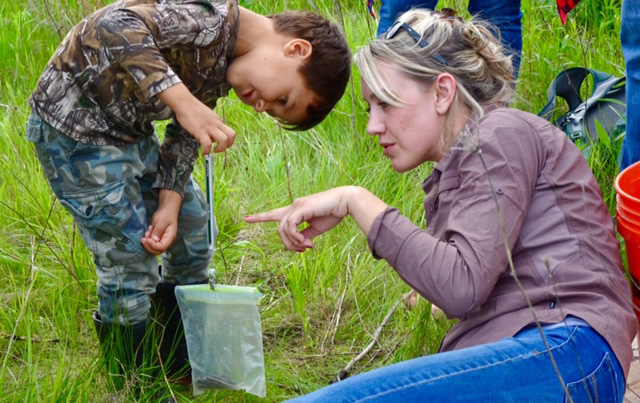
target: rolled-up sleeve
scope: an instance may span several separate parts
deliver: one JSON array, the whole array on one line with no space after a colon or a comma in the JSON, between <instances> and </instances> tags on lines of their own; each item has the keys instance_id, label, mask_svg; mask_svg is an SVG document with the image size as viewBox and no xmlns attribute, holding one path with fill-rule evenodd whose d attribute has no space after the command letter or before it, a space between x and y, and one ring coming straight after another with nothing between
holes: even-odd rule
<instances>
[{"instance_id":1,"label":"rolled-up sleeve","mask_svg":"<svg viewBox=\"0 0 640 403\"><path fill-rule=\"evenodd\" d=\"M199 145L193 137L176 122L174 121L167 125L165 138L160 148L160 152L158 164L158 173L154 184L154 188L161 188L174 190L182 195L188 182L193 169L194 163L198 156Z\"/></svg>"}]
</instances>

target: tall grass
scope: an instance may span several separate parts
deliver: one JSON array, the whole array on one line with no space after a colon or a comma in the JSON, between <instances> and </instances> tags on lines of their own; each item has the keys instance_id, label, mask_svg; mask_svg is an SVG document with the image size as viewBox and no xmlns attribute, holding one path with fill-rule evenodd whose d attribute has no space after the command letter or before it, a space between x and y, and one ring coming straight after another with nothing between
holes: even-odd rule
<instances>
[{"instance_id":1,"label":"tall grass","mask_svg":"<svg viewBox=\"0 0 640 403\"><path fill-rule=\"evenodd\" d=\"M245 225L243 215L281 206L296 197L349 183L366 187L423 227L421 182L430 170L429 165L400 176L394 173L373 139L365 134L366 113L359 94L359 73L354 70L353 81L332 116L319 127L304 133L283 132L269 117L255 115L232 95L221 102L217 110L239 134L233 149L215 157L217 221L221 231L214 259L220 283L257 286L264 295L261 306L268 394L264 401L276 402L322 387L370 342L373 332L392 305L409 289L385 262L374 260L356 225L349 220L317 241L315 249L300 255L283 250L273 224ZM29 113L27 99L51 53L72 24L107 1L31 0L0 2L0 228L0 402L97 402L134 401L132 395L111 393L97 363L99 350L90 314L97 305L94 266L69 216L53 197L25 137L24 125ZM572 66L587 66L621 76L625 68L619 44L620 0L584 1L570 14L566 27L561 25L552 0L523 0L523 29L524 49L516 107L536 113L546 102L546 86L559 71ZM429 304L422 299L412 311L401 306L385 327L376 346L354 369L355 373L435 351L450 322L430 315ZM262 14L289 9L315 10L343 25L354 51L375 34L375 23L366 13L364 0L245 0L240 4ZM598 147L590 161L611 209L615 203L612 183L618 169L615 161L619 147ZM239 391L217 391L193 398L187 388L175 387L175 391L184 402L249 402L261 400ZM466 2L446 1L439 5L465 10ZM201 160L195 170L196 179L203 184L203 165Z\"/></svg>"}]
</instances>

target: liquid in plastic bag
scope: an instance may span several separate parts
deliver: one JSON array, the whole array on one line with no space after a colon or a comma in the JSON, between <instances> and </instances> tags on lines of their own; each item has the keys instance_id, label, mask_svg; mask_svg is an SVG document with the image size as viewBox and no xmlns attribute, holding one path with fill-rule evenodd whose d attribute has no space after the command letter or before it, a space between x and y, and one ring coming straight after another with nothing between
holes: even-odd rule
<instances>
[{"instance_id":1,"label":"liquid in plastic bag","mask_svg":"<svg viewBox=\"0 0 640 403\"><path fill-rule=\"evenodd\" d=\"M217 285L213 292L208 285L176 286L176 295L182 315L189 358L192 368L193 394L198 395L209 389L223 389L244 390L259 397L266 396L266 387L261 323L257 305L262 295L256 288L224 285Z\"/></svg>"}]
</instances>

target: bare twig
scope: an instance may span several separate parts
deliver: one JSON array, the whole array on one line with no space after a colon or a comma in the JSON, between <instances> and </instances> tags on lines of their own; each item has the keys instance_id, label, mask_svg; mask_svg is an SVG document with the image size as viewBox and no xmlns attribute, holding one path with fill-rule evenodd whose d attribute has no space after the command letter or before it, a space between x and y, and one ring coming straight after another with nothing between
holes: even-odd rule
<instances>
[{"instance_id":1,"label":"bare twig","mask_svg":"<svg viewBox=\"0 0 640 403\"><path fill-rule=\"evenodd\" d=\"M235 283L236 287L238 285L243 267L244 259L245 259L245 255L243 255L241 259L240 265L238 271Z\"/></svg>"},{"instance_id":2,"label":"bare twig","mask_svg":"<svg viewBox=\"0 0 640 403\"><path fill-rule=\"evenodd\" d=\"M219 251L219 255L221 256L224 268L226 273L229 271L225 255L224 253L225 247L220 247L220 246L216 239L217 247L216 249Z\"/></svg>"},{"instance_id":3,"label":"bare twig","mask_svg":"<svg viewBox=\"0 0 640 403\"><path fill-rule=\"evenodd\" d=\"M335 335L337 331L340 321L342 308L344 300L348 286L346 284L344 289L339 301L338 306L338 310L336 316L335 323L333 327L333 331L331 337L330 344L333 345L335 340Z\"/></svg>"},{"instance_id":4,"label":"bare twig","mask_svg":"<svg viewBox=\"0 0 640 403\"><path fill-rule=\"evenodd\" d=\"M537 328L540 334L546 350L549 354L549 358L569 402L573 403L572 399L551 351L546 338L531 302L516 272L505 228L504 220L493 184L490 177L488 168L482 154L482 150L477 148L476 152L481 161L488 180L492 195L497 211L504 245L508 260L510 272L519 290L523 296L531 313Z\"/></svg>"},{"instance_id":5,"label":"bare twig","mask_svg":"<svg viewBox=\"0 0 640 403\"><path fill-rule=\"evenodd\" d=\"M77 278L77 272L75 262L75 243L77 230L77 226L75 222L76 221L74 221L72 229L71 240L69 248L69 252L70 256L69 259L70 269L69 269L72 276L73 277Z\"/></svg>"},{"instance_id":6,"label":"bare twig","mask_svg":"<svg viewBox=\"0 0 640 403\"><path fill-rule=\"evenodd\" d=\"M329 330L326 332L321 344L320 349L321 353L324 353L324 349L325 343L329 335L331 334L331 339L330 344L333 345L334 340L340 320L342 307L348 286L349 282L349 272L350 271L346 270L345 281L345 286L342 293L337 305L337 308L332 318ZM347 265L349 266L350 256L349 256Z\"/></svg>"},{"instance_id":7,"label":"bare twig","mask_svg":"<svg viewBox=\"0 0 640 403\"><path fill-rule=\"evenodd\" d=\"M360 307L358 301L358 297L355 291L355 287L351 287L351 289L353 296L356 309L357 314L358 312L358 317L360 321L361 325L363 325L363 327L365 323L361 313ZM351 275L350 268L351 267L347 266L347 271L349 275L350 277Z\"/></svg>"},{"instance_id":8,"label":"bare twig","mask_svg":"<svg viewBox=\"0 0 640 403\"><path fill-rule=\"evenodd\" d=\"M164 383L169 391L170 394L174 401L178 401L171 386L171 382L169 380L167 376L166 370L161 356L160 349L156 347L156 353L158 360L160 364L162 374ZM163 336L164 338L164 325L161 337L158 346L160 346L162 342Z\"/></svg>"},{"instance_id":9,"label":"bare twig","mask_svg":"<svg viewBox=\"0 0 640 403\"><path fill-rule=\"evenodd\" d=\"M35 261L35 257L37 253L36 249L38 247L33 236L31 238L31 259L29 285L24 297L24 301L17 319L12 333L9 339L9 343L7 349L0 374L0 378L3 378L4 369L7 368L7 361L10 356L10 352L14 342L17 336L17 330L21 321L27 306L29 300L30 294L33 288L35 282L36 270Z\"/></svg>"},{"instance_id":10,"label":"bare twig","mask_svg":"<svg viewBox=\"0 0 640 403\"><path fill-rule=\"evenodd\" d=\"M62 258L60 258L44 236L45 231L48 227L49 221L56 205L57 199L54 199L49 210L45 223L41 232L36 228L19 212L15 209L4 202L0 200L0 205L3 205L10 210L15 214L35 233L37 237L39 242L43 243L49 250L60 264L71 276L80 286L83 291L87 292L84 286L77 277L65 263Z\"/></svg>"},{"instance_id":11,"label":"bare twig","mask_svg":"<svg viewBox=\"0 0 640 403\"><path fill-rule=\"evenodd\" d=\"M58 38L59 41L62 41L63 37L62 28L61 24L55 22L59 19L54 16L48 1L44 0L46 1L43 1L44 8L52 23L56 31Z\"/></svg>"},{"instance_id":12,"label":"bare twig","mask_svg":"<svg viewBox=\"0 0 640 403\"><path fill-rule=\"evenodd\" d=\"M59 338L49 339L42 339L38 337L34 337L18 336L14 334L0 333L0 337L4 339L11 339L15 341L29 341L38 343L42 342L43 343L56 343L60 341L60 339Z\"/></svg>"},{"instance_id":13,"label":"bare twig","mask_svg":"<svg viewBox=\"0 0 640 403\"><path fill-rule=\"evenodd\" d=\"M20 109L16 106L5 104L0 103L0 107L13 110L13 111L17 111Z\"/></svg>"},{"instance_id":14,"label":"bare twig","mask_svg":"<svg viewBox=\"0 0 640 403\"><path fill-rule=\"evenodd\" d=\"M401 302L404 302L409 294L405 294L402 298L398 299L387 313L383 320L374 332L373 339L365 349L357 356L350 361L343 370L339 371L337 375L333 379L330 383L335 383L340 381L348 377L351 370L355 364L364 358L367 354L378 342L379 337L384 327L390 319L393 314L397 309Z\"/></svg>"},{"instance_id":15,"label":"bare twig","mask_svg":"<svg viewBox=\"0 0 640 403\"><path fill-rule=\"evenodd\" d=\"M282 149L284 156L284 162L287 178L287 186L289 197L289 203L293 203L293 196L291 188L291 175L288 157L286 153L286 149L282 129L283 128L279 126L279 131L282 148Z\"/></svg>"},{"instance_id":16,"label":"bare twig","mask_svg":"<svg viewBox=\"0 0 640 403\"><path fill-rule=\"evenodd\" d=\"M354 133L357 133L356 118L356 105L355 101L356 97L354 81L353 75L352 74L349 80L351 96L351 123ZM335 7L336 12L340 21L343 33L346 35L344 16L342 10L342 6L339 0L338 1L334 0L333 2ZM355 152L359 154L359 144L357 141L355 144L356 149Z\"/></svg>"}]
</instances>

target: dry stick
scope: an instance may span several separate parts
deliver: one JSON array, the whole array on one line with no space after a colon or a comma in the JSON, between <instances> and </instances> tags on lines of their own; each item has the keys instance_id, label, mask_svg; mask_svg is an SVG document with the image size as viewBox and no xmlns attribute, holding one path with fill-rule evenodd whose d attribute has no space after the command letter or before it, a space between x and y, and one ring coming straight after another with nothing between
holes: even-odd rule
<instances>
[{"instance_id":1,"label":"dry stick","mask_svg":"<svg viewBox=\"0 0 640 403\"><path fill-rule=\"evenodd\" d=\"M171 384L167 376L166 369L165 371L164 363L161 356L160 350L159 347L156 351L157 356L160 363L161 370L163 377L164 382L168 389L174 401L178 401L171 386ZM159 346L162 341L163 336L164 338L164 332L163 330L163 335L161 336L161 340L159 344Z\"/></svg>"},{"instance_id":2,"label":"dry stick","mask_svg":"<svg viewBox=\"0 0 640 403\"><path fill-rule=\"evenodd\" d=\"M326 332L321 344L320 349L321 353L324 353L324 349L325 343L331 333L331 337L330 344L333 345L336 332L339 325L341 314L342 307L348 286L348 278L350 272L346 271L346 276L345 286L342 293L338 303L337 309L332 318L331 323L330 329ZM350 254L348 259L350 261Z\"/></svg>"},{"instance_id":3,"label":"dry stick","mask_svg":"<svg viewBox=\"0 0 640 403\"><path fill-rule=\"evenodd\" d=\"M575 343L572 344L581 374L584 379L585 386L587 386L587 376L583 368ZM558 295L555 281L552 280L551 282L559 309L562 317L565 318L560 299L556 296ZM603 268L606 267L604 260L600 252L599 248L594 248L599 262ZM545 267L547 268L550 278L553 279L551 270L549 260L545 258ZM586 196L584 182L580 181L583 201L586 201ZM594 234L590 224L591 220L587 219L586 222L588 229L588 233L591 237ZM589 217L586 204L587 203L583 203L583 211L585 217ZM590 402L593 403L595 398L592 395L591 390L587 387Z\"/></svg>"},{"instance_id":4,"label":"dry stick","mask_svg":"<svg viewBox=\"0 0 640 403\"><path fill-rule=\"evenodd\" d=\"M52 202L46 221L47 224L44 226L42 232L38 234L38 230L21 214L15 209L4 202L0 200L0 205L3 205L10 210L20 218L37 236L39 241L43 243L49 250L60 264L72 277L81 287L85 291L84 285L82 284L75 274L71 272L71 271L50 245L48 241L44 237L44 233L48 226L49 220L53 212L57 199Z\"/></svg>"},{"instance_id":5,"label":"dry stick","mask_svg":"<svg viewBox=\"0 0 640 403\"><path fill-rule=\"evenodd\" d=\"M356 308L356 312L358 313L358 317L362 326L366 325L362 317L361 311L359 306L358 299L357 295L355 291L355 287L351 287L351 288L353 295L354 301ZM351 275L350 266L347 266L347 270L350 277Z\"/></svg>"},{"instance_id":6,"label":"dry stick","mask_svg":"<svg viewBox=\"0 0 640 403\"><path fill-rule=\"evenodd\" d=\"M291 187L291 175L288 158L286 151L284 140L284 138L281 125L280 127L279 125L279 131L282 148L283 153L284 157L285 167L287 178L287 186L289 197L289 203L292 203L294 199L293 198Z\"/></svg>"},{"instance_id":7,"label":"dry stick","mask_svg":"<svg viewBox=\"0 0 640 403\"><path fill-rule=\"evenodd\" d=\"M239 282L240 276L243 268L244 258L245 260L245 255L243 255L241 259L240 266L238 270L238 271L235 284L237 286Z\"/></svg>"},{"instance_id":8,"label":"dry stick","mask_svg":"<svg viewBox=\"0 0 640 403\"><path fill-rule=\"evenodd\" d=\"M349 282L349 278L351 273L348 269L345 276L346 281L345 282L345 287L339 301L339 310L338 310L334 328L334 330L331 337L330 344L334 346L335 339L341 316L341 312L344 300L347 290ZM348 259L348 263L347 267L351 267L351 257L349 252Z\"/></svg>"},{"instance_id":9,"label":"dry stick","mask_svg":"<svg viewBox=\"0 0 640 403\"><path fill-rule=\"evenodd\" d=\"M387 323L400 304L402 302L406 299L406 295L396 301L391 309L387 313L383 320L378 327L374 333L373 339L365 349L357 356L350 361L343 370L339 371L337 375L333 379L330 383L335 383L340 381L348 377L350 371L354 365L365 357L368 352L372 349L374 345L378 343L379 336L384 327Z\"/></svg>"},{"instance_id":10,"label":"dry stick","mask_svg":"<svg viewBox=\"0 0 640 403\"><path fill-rule=\"evenodd\" d=\"M70 263L70 271L72 275L72 276L77 277L77 272L75 262L75 243L77 230L77 226L75 222L75 220L72 227L72 229L71 240L69 249L70 257L69 259Z\"/></svg>"},{"instance_id":11,"label":"dry stick","mask_svg":"<svg viewBox=\"0 0 640 403\"><path fill-rule=\"evenodd\" d=\"M563 323L565 320L565 316L562 307L560 299L558 295L556 284L553 277L550 265L549 259L545 257L543 261L544 265L548 272L548 275L550 279L554 294L556 298L556 303L560 312L561 317L563 318ZM577 348L575 343L570 343L573 349L577 360L580 371L584 380L585 386L588 386L587 380L587 376L584 370L578 353ZM590 391L588 387L587 388L590 402L593 403L594 401Z\"/></svg>"},{"instance_id":12,"label":"dry stick","mask_svg":"<svg viewBox=\"0 0 640 403\"><path fill-rule=\"evenodd\" d=\"M493 199L496 205L503 241L507 255L511 274L519 290L525 299L540 334L546 350L549 354L550 360L567 398L568 398L569 402L574 403L564 381L549 346L532 304L517 275L513 261L506 234L504 221L497 198L486 163L482 155L482 151L479 147L475 150L481 161L489 183Z\"/></svg>"},{"instance_id":13,"label":"dry stick","mask_svg":"<svg viewBox=\"0 0 640 403\"><path fill-rule=\"evenodd\" d=\"M34 247L35 241L33 235L31 238L31 257L29 286L25 295L24 302L22 306L17 320L16 321L13 331L11 335L3 363L2 368L2 374L5 368L7 368L7 361L10 355L11 348L16 337L17 330L26 309L30 294L34 285L35 275L36 271L35 264L35 258L36 252L34 251ZM1 373L0 374L0 378L4 378Z\"/></svg>"},{"instance_id":14,"label":"dry stick","mask_svg":"<svg viewBox=\"0 0 640 403\"><path fill-rule=\"evenodd\" d=\"M57 36L58 34L59 41L63 40L62 28L59 23L58 25L57 22L56 24L57 18L54 17L48 2L49 1L45 0L43 3L45 10L52 22L56 30Z\"/></svg>"},{"instance_id":15,"label":"dry stick","mask_svg":"<svg viewBox=\"0 0 640 403\"><path fill-rule=\"evenodd\" d=\"M337 331L340 322L342 309L344 300L348 286L346 284L344 289L339 301L338 306L338 310L336 316L335 322L331 336L330 344L333 345L335 340L335 335Z\"/></svg>"},{"instance_id":16,"label":"dry stick","mask_svg":"<svg viewBox=\"0 0 640 403\"><path fill-rule=\"evenodd\" d=\"M351 126L355 134L357 130L356 121L356 105L355 100L356 98L355 93L354 78L352 74L349 80L351 96ZM342 10L342 6L339 0L334 0L333 2L336 10L339 17L341 26L343 31L346 35L344 16ZM355 141L356 153L359 153L359 143Z\"/></svg>"},{"instance_id":17,"label":"dry stick","mask_svg":"<svg viewBox=\"0 0 640 403\"><path fill-rule=\"evenodd\" d=\"M18 336L14 334L0 333L0 336L5 339L12 339L16 341L26 341L28 340L32 342L38 343L42 342L43 343L56 343L60 341L61 340L57 338L53 339L42 339L38 337L32 337L28 338L25 336Z\"/></svg>"},{"instance_id":18,"label":"dry stick","mask_svg":"<svg viewBox=\"0 0 640 403\"><path fill-rule=\"evenodd\" d=\"M348 251L347 263L345 273L345 285L341 296L338 303L338 309L334 316L335 320L335 324L325 336L322 343L321 348L324 349L324 344L328 335L331 334L330 344L334 346L335 337L339 324L341 316L341 312L345 296L348 288L350 273L349 267L351 267L351 255Z\"/></svg>"}]
</instances>

